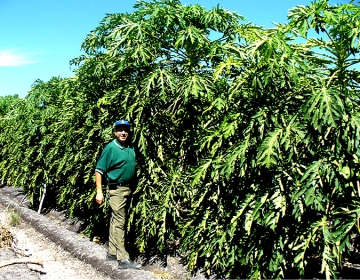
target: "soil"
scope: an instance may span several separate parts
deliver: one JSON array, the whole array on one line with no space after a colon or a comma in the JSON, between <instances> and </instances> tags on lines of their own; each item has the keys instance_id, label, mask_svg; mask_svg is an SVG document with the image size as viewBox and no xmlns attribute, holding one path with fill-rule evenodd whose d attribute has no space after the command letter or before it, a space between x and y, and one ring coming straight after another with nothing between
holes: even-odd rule
<instances>
[{"instance_id":1,"label":"soil","mask_svg":"<svg viewBox=\"0 0 360 280\"><path fill-rule=\"evenodd\" d=\"M34 279L48 280L53 279L84 279L93 279L104 280L117 279L150 280L157 279L200 280L207 279L201 274L193 276L182 266L179 258L167 256L166 264L155 262L138 270L127 270L117 269L117 261L105 261L106 247L92 241L76 232L78 228L72 221L68 219L60 212L52 211L44 216L28 208L29 203L18 189L0 185L0 225L8 228L14 237L13 248L7 246L0 249L0 263L4 260L12 260L20 258L37 258L43 261L43 266L36 264L12 264L0 268L0 279L17 279L21 280ZM21 224L11 227L9 223L11 210L19 214ZM141 263L141 259L136 261Z\"/></svg>"}]
</instances>

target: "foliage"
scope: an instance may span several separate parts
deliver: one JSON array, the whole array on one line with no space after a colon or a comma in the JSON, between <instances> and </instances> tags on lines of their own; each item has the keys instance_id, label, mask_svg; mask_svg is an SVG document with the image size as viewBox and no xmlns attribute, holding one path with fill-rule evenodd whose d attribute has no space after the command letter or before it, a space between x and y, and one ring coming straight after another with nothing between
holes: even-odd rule
<instances>
[{"instance_id":1,"label":"foliage","mask_svg":"<svg viewBox=\"0 0 360 280\"><path fill-rule=\"evenodd\" d=\"M19 99L19 96L17 95L10 96L10 95L8 96L0 96L0 117L2 117L4 116L9 112Z\"/></svg>"},{"instance_id":2,"label":"foliage","mask_svg":"<svg viewBox=\"0 0 360 280\"><path fill-rule=\"evenodd\" d=\"M275 278L306 277L312 261L317 263L322 274L328 278L337 277L343 263L343 257L350 255L350 237L359 230L359 133L360 123L359 100L359 7L353 4L332 6L325 0L316 1L308 6L297 6L290 11L288 24L266 29L247 23L242 16L219 7L208 10L198 5L183 6L178 0L138 1L132 14L110 14L85 38L82 47L86 54L71 61L76 68L74 77L65 79L53 78L49 82L36 81L25 100L20 101L0 119L0 162L1 178L17 186L21 186L35 207L40 200L43 184L48 185L47 204L68 210L69 215L83 218L88 235L106 235L108 204L104 204L100 209L94 204L94 167L103 147L112 138L111 127L115 119L126 118L132 122L133 142L137 145L138 183L128 225L140 253L168 253L174 249L182 254L190 270L205 269L206 273L231 278Z\"/></svg>"},{"instance_id":3,"label":"foliage","mask_svg":"<svg viewBox=\"0 0 360 280\"><path fill-rule=\"evenodd\" d=\"M180 237L178 230L185 209L183 203L184 189L191 186L184 181L190 182L190 171L197 161L196 146L195 142L199 131L207 118L202 109L210 105L215 92L225 86L222 81L213 83L214 68L226 53L222 46L224 42L231 41L231 28L236 28L240 17L233 13L217 8L207 12L204 8L197 5L187 7L180 5L178 1L156 1L151 3L140 2L136 5L137 11L130 15L116 14L107 16L99 26L84 40L83 47L90 56L81 61L83 68L101 56L100 64L105 65L100 75L105 76L112 80L109 84L116 85L116 89L111 89L98 101L99 107L112 114L110 120L116 119L116 112L111 112L112 108L124 113L119 114L130 119L134 125L134 141L138 144L139 181L138 190L142 190L138 197L138 202L130 218L137 226L138 238L137 242L141 252L155 240L160 250L166 247L167 241L173 241ZM210 34L215 31L220 34L226 30L227 34L212 42L209 38Z\"/></svg>"},{"instance_id":4,"label":"foliage","mask_svg":"<svg viewBox=\"0 0 360 280\"><path fill-rule=\"evenodd\" d=\"M219 76L227 74L224 70L232 66L242 70L230 86L228 101L224 100L220 111L216 106L206 113L223 122L218 126L216 121L202 139L204 156L194 175L193 185L196 191L189 194L193 205L188 223L183 229L185 252L191 250L188 257L190 265L194 267L200 262L209 270L215 266L218 271L225 271L225 276L238 276L254 278L269 278L288 277L293 267L304 275L307 263L321 257L321 271L327 278L336 277L342 265L342 255L349 253L349 239L351 234L357 232L359 196L357 179L359 150L359 94L358 71L353 67L359 60L358 29L354 30L359 18L359 7L352 4L332 7L325 1L318 1L308 7L296 7L289 13L290 23L286 26L279 26L277 30L269 30L246 48L237 49L239 56L247 58L244 69L244 61L233 62L235 58L229 58L218 70ZM293 40L298 35L306 35L312 27L319 35L300 44ZM342 172L344 165L352 171ZM327 52L318 52L323 47Z\"/></svg>"}]
</instances>

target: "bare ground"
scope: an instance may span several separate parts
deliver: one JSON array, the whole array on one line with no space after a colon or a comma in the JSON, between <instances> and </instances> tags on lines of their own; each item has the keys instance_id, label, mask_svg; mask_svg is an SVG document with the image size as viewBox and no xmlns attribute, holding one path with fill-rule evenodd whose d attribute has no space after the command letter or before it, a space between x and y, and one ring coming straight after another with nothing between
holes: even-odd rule
<instances>
[{"instance_id":1,"label":"bare ground","mask_svg":"<svg viewBox=\"0 0 360 280\"><path fill-rule=\"evenodd\" d=\"M20 258L18 257L38 258L43 261L43 266L35 264L15 264L0 268L0 279L41 279L45 280L56 279L92 279L107 280L112 279L95 269L89 264L85 263L74 257L69 253L40 233L27 223L23 221L17 226L13 227L8 226L14 238L15 245L19 250L17 255L11 247L5 247L0 250L0 260L12 260ZM0 223L3 225L9 225L9 211L2 207L0 215Z\"/></svg>"}]
</instances>

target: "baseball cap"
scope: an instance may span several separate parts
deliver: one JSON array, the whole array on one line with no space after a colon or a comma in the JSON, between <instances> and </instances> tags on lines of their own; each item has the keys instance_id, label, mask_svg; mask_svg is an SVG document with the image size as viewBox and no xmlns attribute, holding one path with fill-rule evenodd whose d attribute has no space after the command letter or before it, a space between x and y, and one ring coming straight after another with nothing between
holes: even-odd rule
<instances>
[{"instance_id":1,"label":"baseball cap","mask_svg":"<svg viewBox=\"0 0 360 280\"><path fill-rule=\"evenodd\" d=\"M114 125L114 127L115 127L123 125L131 127L130 126L130 122L127 120L117 120Z\"/></svg>"}]
</instances>

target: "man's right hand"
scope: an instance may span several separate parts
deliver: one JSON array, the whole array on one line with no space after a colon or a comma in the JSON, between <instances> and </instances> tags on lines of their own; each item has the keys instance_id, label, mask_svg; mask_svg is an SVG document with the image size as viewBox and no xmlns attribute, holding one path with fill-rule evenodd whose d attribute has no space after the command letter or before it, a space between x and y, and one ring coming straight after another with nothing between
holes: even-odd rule
<instances>
[{"instance_id":1,"label":"man's right hand","mask_svg":"<svg viewBox=\"0 0 360 280\"><path fill-rule=\"evenodd\" d=\"M96 203L98 203L100 205L104 202L104 198L102 190L102 176L97 170L95 173L96 195L96 199L95 197Z\"/></svg>"},{"instance_id":2,"label":"man's right hand","mask_svg":"<svg viewBox=\"0 0 360 280\"><path fill-rule=\"evenodd\" d=\"M97 192L95 200L96 200L96 204L97 202L100 206L104 201L104 197L102 192Z\"/></svg>"}]
</instances>

